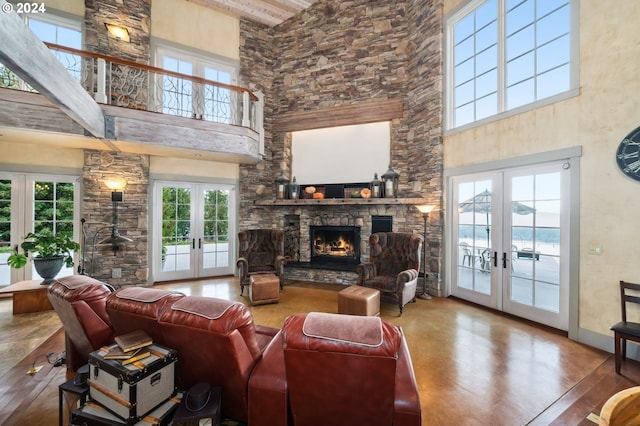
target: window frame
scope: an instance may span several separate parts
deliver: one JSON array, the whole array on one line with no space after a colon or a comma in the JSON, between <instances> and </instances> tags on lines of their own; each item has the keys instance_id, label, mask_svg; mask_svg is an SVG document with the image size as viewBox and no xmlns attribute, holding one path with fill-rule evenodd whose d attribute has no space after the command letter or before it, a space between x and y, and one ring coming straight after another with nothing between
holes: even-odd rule
<instances>
[{"instance_id":1,"label":"window frame","mask_svg":"<svg viewBox=\"0 0 640 426\"><path fill-rule=\"evenodd\" d=\"M506 0L496 0L498 11L498 65L497 69L498 77L498 113L461 125L455 126L455 78L454 31L455 25L482 6L489 0L472 0L461 5L445 16L444 21L444 88L443 98L444 108L444 135L460 132L532 110L577 96L580 94L579 69L579 0L568 0L570 10L569 39L569 89L551 96L515 107L511 109L506 109L506 92L507 88L506 73L506 41L505 20Z\"/></svg>"},{"instance_id":2,"label":"window frame","mask_svg":"<svg viewBox=\"0 0 640 426\"><path fill-rule=\"evenodd\" d=\"M230 74L230 82L224 84L237 85L239 73L239 62L210 53L199 51L183 46L174 44L166 41L152 40L153 63L158 68L164 69L164 57L170 57L179 61L191 64L192 68L192 76L196 76L201 78L206 79L205 73L207 68L212 69L218 72L224 72ZM192 113L195 114L194 118L202 117L205 113L204 102L201 106L193 101L197 98L205 99L201 89L197 88L192 88L191 96ZM229 102L229 108L230 114L227 124L233 124L237 121L234 115L238 113L235 110L234 93L232 93ZM155 98L158 103L157 108L164 109L163 99L164 90L161 92L155 94ZM162 84L157 84L158 89L162 89ZM195 94L197 90L200 90L199 96ZM213 120L208 121L221 122L225 121Z\"/></svg>"}]
</instances>

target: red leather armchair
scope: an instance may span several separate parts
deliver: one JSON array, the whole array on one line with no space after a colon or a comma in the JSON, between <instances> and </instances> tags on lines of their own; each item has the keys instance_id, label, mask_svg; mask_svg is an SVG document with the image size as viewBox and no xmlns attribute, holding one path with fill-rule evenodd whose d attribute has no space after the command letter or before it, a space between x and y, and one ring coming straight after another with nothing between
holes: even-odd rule
<instances>
[{"instance_id":1,"label":"red leather armchair","mask_svg":"<svg viewBox=\"0 0 640 426\"><path fill-rule=\"evenodd\" d=\"M111 288L103 282L81 275L74 275L58 279L51 284L48 289L48 297L54 309L59 316L65 330L66 362L68 371L75 371L81 366L87 363L89 353L113 342L114 335L110 320L106 311L106 299L111 293Z\"/></svg>"},{"instance_id":2,"label":"red leather armchair","mask_svg":"<svg viewBox=\"0 0 640 426\"><path fill-rule=\"evenodd\" d=\"M239 273L241 289L243 295L244 287L250 285L250 277L255 274L268 273L274 274L280 279L280 288L283 288L285 258L284 257L284 234L282 230L262 229L245 230L238 233L239 247L237 266Z\"/></svg>"},{"instance_id":3,"label":"red leather armchair","mask_svg":"<svg viewBox=\"0 0 640 426\"><path fill-rule=\"evenodd\" d=\"M227 417L246 422L249 408L248 384L251 373L261 356L263 349L273 338L278 330L266 327L256 327L249 309L243 304L215 298L191 296L176 302L162 313L159 322L167 346L177 349L179 358L178 367L179 388L188 390L192 385L202 381L222 387L222 414Z\"/></svg>"},{"instance_id":4,"label":"red leather armchair","mask_svg":"<svg viewBox=\"0 0 640 426\"><path fill-rule=\"evenodd\" d=\"M418 234L389 232L373 233L369 239L369 261L356 266L356 271L358 275L357 285L373 288L379 290L382 301L398 304L401 316L406 303L415 300L418 276L420 268L421 249L424 238Z\"/></svg>"},{"instance_id":5,"label":"red leather armchair","mask_svg":"<svg viewBox=\"0 0 640 426\"><path fill-rule=\"evenodd\" d=\"M250 405L249 424L253 426L279 425L310 426L320 425L419 426L421 422L421 409L418 390L409 351L401 329L379 318L319 313L293 315L287 318L281 331L266 349L250 380L249 389Z\"/></svg>"}]
</instances>

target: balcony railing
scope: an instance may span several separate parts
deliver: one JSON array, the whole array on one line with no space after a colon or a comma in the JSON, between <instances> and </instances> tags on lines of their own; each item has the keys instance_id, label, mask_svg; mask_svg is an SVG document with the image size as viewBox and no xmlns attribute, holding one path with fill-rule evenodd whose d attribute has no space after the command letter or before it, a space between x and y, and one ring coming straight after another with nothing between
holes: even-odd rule
<instances>
[{"instance_id":1,"label":"balcony railing","mask_svg":"<svg viewBox=\"0 0 640 426\"><path fill-rule=\"evenodd\" d=\"M95 100L99 103L134 109L150 111L195 119L251 128L260 134L263 141L263 95L259 92L255 94L246 88L170 71L134 62L49 43L44 43L70 73ZM0 68L0 87L31 91L36 91L6 68Z\"/></svg>"}]
</instances>

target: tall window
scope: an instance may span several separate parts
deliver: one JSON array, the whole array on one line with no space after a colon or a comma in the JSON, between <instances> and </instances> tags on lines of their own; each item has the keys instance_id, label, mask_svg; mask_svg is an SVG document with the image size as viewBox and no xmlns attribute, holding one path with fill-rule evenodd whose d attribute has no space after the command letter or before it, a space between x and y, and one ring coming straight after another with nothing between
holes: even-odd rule
<instances>
[{"instance_id":1,"label":"tall window","mask_svg":"<svg viewBox=\"0 0 640 426\"><path fill-rule=\"evenodd\" d=\"M447 129L456 128L527 105L534 107L553 96L566 93L577 86L577 81L572 81L572 68L577 66L577 57L571 47L571 39L577 32L572 22L571 4L576 0L477 0L470 3L451 17L447 23Z\"/></svg>"},{"instance_id":2,"label":"tall window","mask_svg":"<svg viewBox=\"0 0 640 426\"><path fill-rule=\"evenodd\" d=\"M31 30L40 40L64 46L78 49L82 49L82 38L81 25L80 21L59 17L48 13L45 15L38 15L37 19L29 15L25 15L24 17ZM52 52L76 80L81 80L82 65L80 56L62 52L52 51ZM16 76L12 71L0 64L0 87L10 88L24 90L33 90L23 81Z\"/></svg>"},{"instance_id":3,"label":"tall window","mask_svg":"<svg viewBox=\"0 0 640 426\"><path fill-rule=\"evenodd\" d=\"M82 39L81 26L80 22L51 15L46 18L43 17L35 18L27 16L29 27L42 41L77 49L82 49ZM76 80L81 80L81 58L80 56L58 51L51 51L71 74Z\"/></svg>"},{"instance_id":4,"label":"tall window","mask_svg":"<svg viewBox=\"0 0 640 426\"><path fill-rule=\"evenodd\" d=\"M174 76L162 76L162 91L160 95L163 113L202 119L229 124L236 124L232 106L232 95L229 89L212 84L195 82ZM157 51L157 66L166 70L192 76L200 77L210 81L222 83L226 85L235 84L236 66L227 61L219 61L171 49L160 47Z\"/></svg>"}]
</instances>

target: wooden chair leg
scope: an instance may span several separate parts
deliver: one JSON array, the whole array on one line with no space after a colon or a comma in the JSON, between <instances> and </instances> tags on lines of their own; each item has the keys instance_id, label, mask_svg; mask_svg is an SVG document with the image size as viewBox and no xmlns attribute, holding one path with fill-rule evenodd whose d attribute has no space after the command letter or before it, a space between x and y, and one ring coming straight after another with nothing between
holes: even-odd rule
<instances>
[{"instance_id":1,"label":"wooden chair leg","mask_svg":"<svg viewBox=\"0 0 640 426\"><path fill-rule=\"evenodd\" d=\"M620 374L621 370L622 352L622 340L619 336L615 335L614 338L614 352L615 366L615 370L616 374Z\"/></svg>"}]
</instances>

